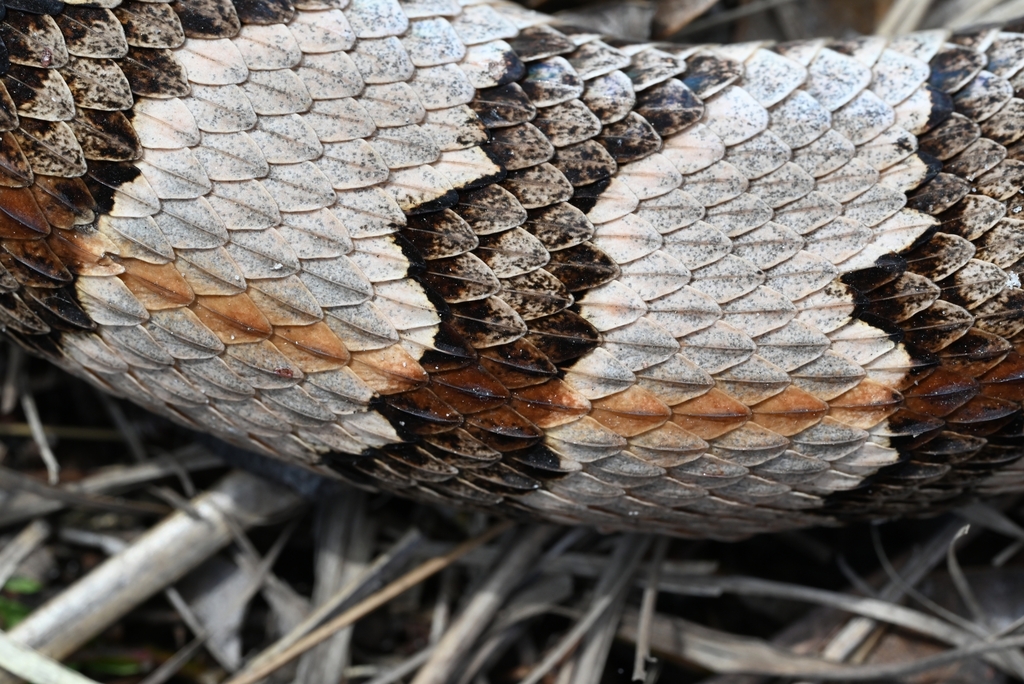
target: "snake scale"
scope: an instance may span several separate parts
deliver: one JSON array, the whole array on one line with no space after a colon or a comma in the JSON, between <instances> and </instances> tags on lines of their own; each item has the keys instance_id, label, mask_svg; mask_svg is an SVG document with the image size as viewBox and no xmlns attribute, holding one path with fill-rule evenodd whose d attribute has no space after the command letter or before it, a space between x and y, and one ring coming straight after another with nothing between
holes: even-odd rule
<instances>
[{"instance_id":1,"label":"snake scale","mask_svg":"<svg viewBox=\"0 0 1024 684\"><path fill-rule=\"evenodd\" d=\"M771 531L939 510L963 499L1024 489L1020 442L1024 428L1024 295L1018 278L1024 246L1024 35L1011 26L882 38L693 46L616 41L509 3L472 0L3 0L0 42L0 324L18 343L114 394L246 448L403 496L567 523L724 539Z\"/></svg>"}]
</instances>

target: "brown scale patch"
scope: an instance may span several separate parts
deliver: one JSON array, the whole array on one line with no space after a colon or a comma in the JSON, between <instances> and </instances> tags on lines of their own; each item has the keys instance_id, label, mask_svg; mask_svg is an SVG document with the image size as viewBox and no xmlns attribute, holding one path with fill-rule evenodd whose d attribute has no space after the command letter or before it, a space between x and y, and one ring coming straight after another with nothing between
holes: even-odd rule
<instances>
[{"instance_id":1,"label":"brown scale patch","mask_svg":"<svg viewBox=\"0 0 1024 684\"><path fill-rule=\"evenodd\" d=\"M520 339L513 343L479 351L481 366L495 377L506 389L513 390L547 382L557 374L557 368L537 347L525 339Z\"/></svg>"},{"instance_id":2,"label":"brown scale patch","mask_svg":"<svg viewBox=\"0 0 1024 684\"><path fill-rule=\"evenodd\" d=\"M119 277L147 310L154 311L179 308L191 304L195 297L194 292L172 263L164 264L152 264L135 259L120 259L119 262L126 271Z\"/></svg>"},{"instance_id":3,"label":"brown scale patch","mask_svg":"<svg viewBox=\"0 0 1024 684\"><path fill-rule=\"evenodd\" d=\"M398 393L388 397L380 410L403 432L418 435L442 433L461 426L464 420L461 414L425 386L415 390Z\"/></svg>"},{"instance_id":4,"label":"brown scale patch","mask_svg":"<svg viewBox=\"0 0 1024 684\"><path fill-rule=\"evenodd\" d=\"M190 307L202 322L226 345L233 345L258 342L268 339L273 333L273 327L249 296L244 293L234 295L221 296L207 295L197 295Z\"/></svg>"},{"instance_id":5,"label":"brown scale patch","mask_svg":"<svg viewBox=\"0 0 1024 684\"><path fill-rule=\"evenodd\" d=\"M13 188L31 187L33 180L33 175L28 161L22 152L15 136L8 132L0 134L0 185Z\"/></svg>"},{"instance_id":6,"label":"brown scale patch","mask_svg":"<svg viewBox=\"0 0 1024 684\"><path fill-rule=\"evenodd\" d=\"M71 283L74 278L44 240L5 240L0 243L4 251L0 256L0 262L19 279L22 284L32 287L51 287Z\"/></svg>"},{"instance_id":7,"label":"brown scale patch","mask_svg":"<svg viewBox=\"0 0 1024 684\"><path fill-rule=\"evenodd\" d=\"M887 386L866 378L854 388L829 401L829 415L844 424L863 429L871 429L896 412L902 404L902 397L899 392Z\"/></svg>"},{"instance_id":8,"label":"brown scale patch","mask_svg":"<svg viewBox=\"0 0 1024 684\"><path fill-rule=\"evenodd\" d=\"M980 391L979 385L974 379L959 373L949 368L943 367L938 369L923 380L907 390L904 394L905 406L912 411L940 418L947 416L975 397Z\"/></svg>"},{"instance_id":9,"label":"brown scale patch","mask_svg":"<svg viewBox=\"0 0 1024 684\"><path fill-rule=\"evenodd\" d=\"M982 393L986 396L1017 402L1024 402L1024 358L1017 350L1006 355L1002 361L994 366L986 373L979 378Z\"/></svg>"},{"instance_id":10,"label":"brown scale patch","mask_svg":"<svg viewBox=\"0 0 1024 684\"><path fill-rule=\"evenodd\" d=\"M341 339L322 321L306 326L276 326L270 341L305 373L312 373L339 370L347 366L352 357Z\"/></svg>"},{"instance_id":11,"label":"brown scale patch","mask_svg":"<svg viewBox=\"0 0 1024 684\"><path fill-rule=\"evenodd\" d=\"M591 412L592 407L590 402L564 382L556 378L542 384L516 389L511 392L511 407L524 417L531 421L539 427L547 429L570 423Z\"/></svg>"},{"instance_id":12,"label":"brown scale patch","mask_svg":"<svg viewBox=\"0 0 1024 684\"><path fill-rule=\"evenodd\" d=\"M980 395L946 417L946 424L951 430L964 434L982 437L992 435L1002 427L1010 422L1014 415L1020 412L1020 407L1018 403L997 398Z\"/></svg>"},{"instance_id":13,"label":"brown scale patch","mask_svg":"<svg viewBox=\"0 0 1024 684\"><path fill-rule=\"evenodd\" d=\"M829 405L806 391L791 385L780 393L752 407L751 421L778 434L789 437L817 424L829 413Z\"/></svg>"},{"instance_id":14,"label":"brown scale patch","mask_svg":"<svg viewBox=\"0 0 1024 684\"><path fill-rule=\"evenodd\" d=\"M106 253L109 243L100 233L74 230L59 230L53 232L48 241L50 248L65 265L72 274L79 275L106 276L120 274L125 268L111 259Z\"/></svg>"},{"instance_id":15,"label":"brown scale patch","mask_svg":"<svg viewBox=\"0 0 1024 684\"><path fill-rule=\"evenodd\" d=\"M503 406L464 417L464 427L468 433L496 451L503 452L521 451L539 443L543 437L543 432L533 423L508 406Z\"/></svg>"},{"instance_id":16,"label":"brown scale patch","mask_svg":"<svg viewBox=\"0 0 1024 684\"><path fill-rule=\"evenodd\" d=\"M4 239L25 240L32 240L49 235L51 228L50 224L36 199L36 195L28 188L0 188L0 238Z\"/></svg>"},{"instance_id":17,"label":"brown scale patch","mask_svg":"<svg viewBox=\"0 0 1024 684\"><path fill-rule=\"evenodd\" d=\"M591 417L614 432L625 437L633 437L647 432L661 426L672 417L672 410L667 406L653 393L635 384L626 390L592 402Z\"/></svg>"},{"instance_id":18,"label":"brown scale patch","mask_svg":"<svg viewBox=\"0 0 1024 684\"><path fill-rule=\"evenodd\" d=\"M750 408L718 389L712 389L703 395L672 407L671 421L703 440L711 440L737 429L750 420L753 414Z\"/></svg>"},{"instance_id":19,"label":"brown scale patch","mask_svg":"<svg viewBox=\"0 0 1024 684\"><path fill-rule=\"evenodd\" d=\"M79 178L66 178L36 175L32 191L42 212L54 228L71 229L77 224L90 223L95 217L95 201L83 180Z\"/></svg>"},{"instance_id":20,"label":"brown scale patch","mask_svg":"<svg viewBox=\"0 0 1024 684\"><path fill-rule=\"evenodd\" d=\"M430 383L434 393L462 414L470 414L492 409L502 406L508 401L510 394L508 388L502 384L500 380L477 364L445 372L430 373Z\"/></svg>"},{"instance_id":21,"label":"brown scale patch","mask_svg":"<svg viewBox=\"0 0 1024 684\"><path fill-rule=\"evenodd\" d=\"M374 391L382 395L393 395L413 391L425 385L429 379L429 375L412 356L399 345L393 345L384 349L376 350L351 352L350 366L357 376Z\"/></svg>"}]
</instances>

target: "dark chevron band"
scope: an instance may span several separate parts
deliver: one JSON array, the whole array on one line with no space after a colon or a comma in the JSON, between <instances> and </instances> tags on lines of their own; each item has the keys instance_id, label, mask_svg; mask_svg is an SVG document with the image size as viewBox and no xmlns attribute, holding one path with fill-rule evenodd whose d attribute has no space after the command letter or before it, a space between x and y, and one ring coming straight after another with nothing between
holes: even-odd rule
<instances>
[{"instance_id":1,"label":"dark chevron band","mask_svg":"<svg viewBox=\"0 0 1024 684\"><path fill-rule=\"evenodd\" d=\"M875 517L926 513L971 496L1022 489L1024 295L1017 275L1024 250L1024 146L1024 35L1010 28L776 45L692 46L617 42L510 4L422 0L183 0L177 2L8 0L0 26L0 320L11 337L113 393L240 445L405 496L586 524L719 538Z\"/></svg>"}]
</instances>

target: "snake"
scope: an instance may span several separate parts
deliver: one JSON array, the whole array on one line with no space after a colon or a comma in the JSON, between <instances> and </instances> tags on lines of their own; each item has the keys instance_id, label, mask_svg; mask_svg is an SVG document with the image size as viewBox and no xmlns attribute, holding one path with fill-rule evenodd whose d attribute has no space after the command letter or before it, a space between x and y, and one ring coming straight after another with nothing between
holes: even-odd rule
<instances>
[{"instance_id":1,"label":"snake","mask_svg":"<svg viewBox=\"0 0 1024 684\"><path fill-rule=\"evenodd\" d=\"M960 502L1023 490L1024 296L1019 276L1024 250L1024 24L900 36L702 45L623 41L502 0L2 0L0 18L0 323L7 337L80 378L192 429L355 485L423 501L565 524L713 539L942 511Z\"/></svg>"}]
</instances>

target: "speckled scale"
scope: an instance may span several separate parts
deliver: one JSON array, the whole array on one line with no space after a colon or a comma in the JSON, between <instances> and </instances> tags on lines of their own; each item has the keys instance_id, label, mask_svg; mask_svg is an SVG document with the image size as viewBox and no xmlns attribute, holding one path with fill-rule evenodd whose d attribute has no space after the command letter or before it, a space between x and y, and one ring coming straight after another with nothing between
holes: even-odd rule
<instances>
[{"instance_id":1,"label":"speckled scale","mask_svg":"<svg viewBox=\"0 0 1024 684\"><path fill-rule=\"evenodd\" d=\"M971 492L1007 459L979 442L1012 428L1019 402L1011 340L1024 328L1019 291L1010 274L1018 262L1022 111L1013 89L1024 62L1016 34L987 31L972 37L931 32L895 39L682 48L628 44L499 5L367 0L325 4L279 0L202 0L170 4L127 1L98 8L29 1L10 7L0 27L11 55L0 97L0 315L9 332L32 349L62 349L61 362L150 407L202 424L260 452L317 463L340 477L429 499L531 511L557 519L615 527L638 517L652 530L718 538L885 514L927 499L922 484L942 482L951 498Z\"/></svg>"}]
</instances>

